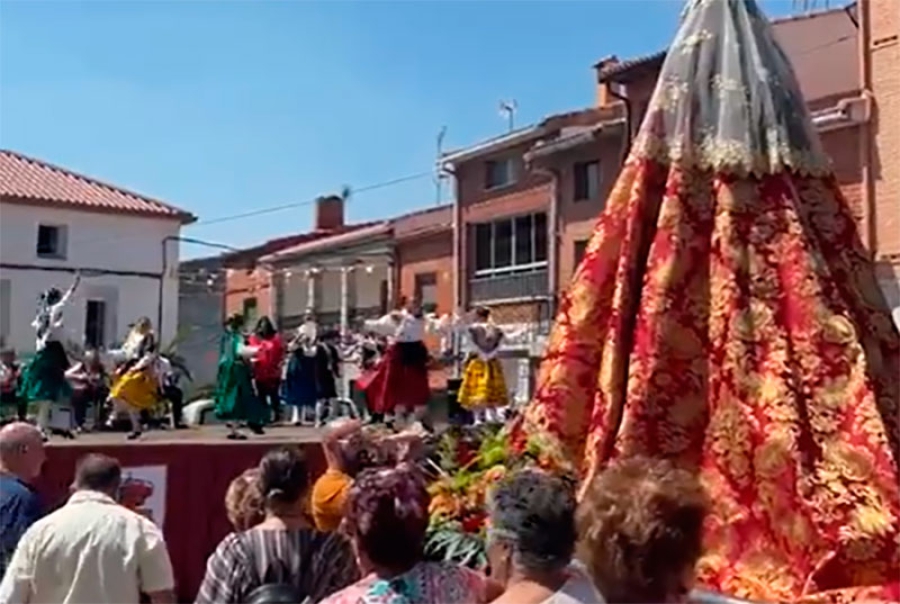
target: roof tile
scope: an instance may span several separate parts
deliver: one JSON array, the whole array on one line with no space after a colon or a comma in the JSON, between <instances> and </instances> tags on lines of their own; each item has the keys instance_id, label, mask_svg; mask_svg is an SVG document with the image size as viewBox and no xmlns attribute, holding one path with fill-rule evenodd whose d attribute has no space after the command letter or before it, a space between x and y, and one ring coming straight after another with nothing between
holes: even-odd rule
<instances>
[{"instance_id":1,"label":"roof tile","mask_svg":"<svg viewBox=\"0 0 900 604\"><path fill-rule=\"evenodd\" d=\"M162 202L10 150L0 150L0 198L6 201L62 206L108 212L175 218L186 224L194 221L195 217L188 212Z\"/></svg>"}]
</instances>

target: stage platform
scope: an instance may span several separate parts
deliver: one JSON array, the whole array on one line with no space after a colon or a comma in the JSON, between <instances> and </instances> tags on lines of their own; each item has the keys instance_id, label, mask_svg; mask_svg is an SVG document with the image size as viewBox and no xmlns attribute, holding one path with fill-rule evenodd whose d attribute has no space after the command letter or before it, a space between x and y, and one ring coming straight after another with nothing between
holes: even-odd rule
<instances>
[{"instance_id":1,"label":"stage platform","mask_svg":"<svg viewBox=\"0 0 900 604\"><path fill-rule=\"evenodd\" d=\"M265 445L276 446L286 444L307 445L321 442L325 428L285 426L266 427L264 435L255 435L246 430L241 431L247 436L246 440L227 440L228 429L223 425L208 425L179 430L157 429L144 432L139 439L128 440L125 432L91 432L79 434L74 440L64 438L60 436L52 436L46 444L50 447L77 447L82 448L120 446L138 447L144 445L213 445L217 446L228 445L232 446Z\"/></svg>"},{"instance_id":2,"label":"stage platform","mask_svg":"<svg viewBox=\"0 0 900 604\"><path fill-rule=\"evenodd\" d=\"M232 528L226 516L224 495L231 480L249 468L255 467L266 452L279 445L295 445L302 451L307 461L311 482L326 469L321 443L323 432L322 428L283 426L268 428L263 436L249 435L246 441L227 440L228 429L221 425L210 425L182 430L156 430L145 432L139 440L126 440L126 433L102 432L81 434L73 441L54 435L46 445L47 459L37 486L50 509L64 503L68 496L78 460L88 453L99 453L115 457L122 464L125 483L136 484L143 498L137 505L147 510L151 518L162 526L175 571L179 602L193 602L204 573L207 557Z\"/></svg>"}]
</instances>

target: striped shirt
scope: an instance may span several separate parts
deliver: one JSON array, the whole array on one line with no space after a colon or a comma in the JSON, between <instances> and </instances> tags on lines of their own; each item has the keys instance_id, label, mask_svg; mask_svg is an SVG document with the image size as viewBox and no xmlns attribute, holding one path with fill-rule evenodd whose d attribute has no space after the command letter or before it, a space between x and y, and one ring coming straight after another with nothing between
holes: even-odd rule
<instances>
[{"instance_id":1,"label":"striped shirt","mask_svg":"<svg viewBox=\"0 0 900 604\"><path fill-rule=\"evenodd\" d=\"M263 584L289 584L299 591L302 601L307 598L312 602L318 602L327 596L355 582L360 577L351 545L341 534L325 533L310 529L287 531L255 528L241 533L232 533L223 540L208 560L205 576L196 599L196 604L221 604L246 602L249 594Z\"/></svg>"}]
</instances>

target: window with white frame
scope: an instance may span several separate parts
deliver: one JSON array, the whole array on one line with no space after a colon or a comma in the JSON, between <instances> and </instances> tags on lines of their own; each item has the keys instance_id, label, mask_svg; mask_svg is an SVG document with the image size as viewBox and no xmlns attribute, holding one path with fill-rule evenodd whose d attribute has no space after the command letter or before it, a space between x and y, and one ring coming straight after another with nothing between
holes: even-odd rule
<instances>
[{"instance_id":1,"label":"window with white frame","mask_svg":"<svg viewBox=\"0 0 900 604\"><path fill-rule=\"evenodd\" d=\"M475 261L475 277L484 277L540 269L547 267L547 213L540 212L502 219L486 223L478 223L474 227Z\"/></svg>"},{"instance_id":2,"label":"window with white frame","mask_svg":"<svg viewBox=\"0 0 900 604\"><path fill-rule=\"evenodd\" d=\"M38 224L36 247L36 253L39 258L66 259L67 235L67 230L66 226Z\"/></svg>"},{"instance_id":3,"label":"window with white frame","mask_svg":"<svg viewBox=\"0 0 900 604\"><path fill-rule=\"evenodd\" d=\"M573 171L574 184L574 201L590 200L597 198L600 192L600 165L598 161L583 162L575 163Z\"/></svg>"},{"instance_id":4,"label":"window with white frame","mask_svg":"<svg viewBox=\"0 0 900 604\"><path fill-rule=\"evenodd\" d=\"M485 188L489 190L509 186L516 182L516 166L513 158L501 158L485 162Z\"/></svg>"}]
</instances>

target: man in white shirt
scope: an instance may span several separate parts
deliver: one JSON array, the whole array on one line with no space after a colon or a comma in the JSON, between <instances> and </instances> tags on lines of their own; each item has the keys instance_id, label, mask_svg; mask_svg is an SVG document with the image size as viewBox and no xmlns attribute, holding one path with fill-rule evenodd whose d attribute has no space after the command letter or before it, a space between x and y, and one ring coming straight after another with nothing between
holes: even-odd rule
<instances>
[{"instance_id":1,"label":"man in white shirt","mask_svg":"<svg viewBox=\"0 0 900 604\"><path fill-rule=\"evenodd\" d=\"M67 504L32 525L21 539L0 586L0 604L26 604L38 602L116 604L139 604L141 593L145 593L153 604L171 604L175 602L173 571L161 530L150 520L118 504L114 498L121 484L121 467L116 459L92 453L80 461L76 470L75 489Z\"/></svg>"}]
</instances>

